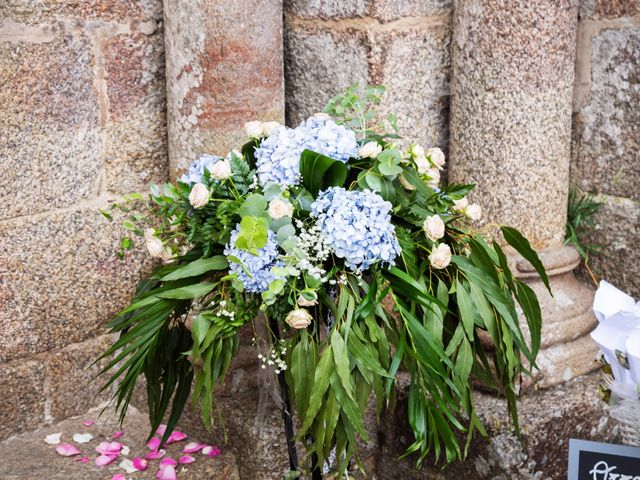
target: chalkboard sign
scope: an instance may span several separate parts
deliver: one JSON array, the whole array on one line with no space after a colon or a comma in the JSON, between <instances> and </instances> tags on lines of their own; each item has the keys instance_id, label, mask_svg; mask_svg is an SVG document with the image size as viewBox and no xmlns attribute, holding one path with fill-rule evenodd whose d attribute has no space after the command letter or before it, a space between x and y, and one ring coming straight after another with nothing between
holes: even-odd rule
<instances>
[{"instance_id":1,"label":"chalkboard sign","mask_svg":"<svg viewBox=\"0 0 640 480\"><path fill-rule=\"evenodd\" d=\"M640 480L640 447L634 447L571 439L569 445L569 459L568 480Z\"/></svg>"}]
</instances>

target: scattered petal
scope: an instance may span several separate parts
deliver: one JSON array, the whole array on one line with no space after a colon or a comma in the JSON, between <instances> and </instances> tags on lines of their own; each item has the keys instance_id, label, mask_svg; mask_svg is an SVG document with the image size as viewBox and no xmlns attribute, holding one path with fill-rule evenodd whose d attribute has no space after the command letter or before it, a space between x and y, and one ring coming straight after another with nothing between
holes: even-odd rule
<instances>
[{"instance_id":1,"label":"scattered petal","mask_svg":"<svg viewBox=\"0 0 640 480\"><path fill-rule=\"evenodd\" d=\"M132 460L133 465L137 471L143 471L147 469L148 465L148 461L143 458L137 457Z\"/></svg>"},{"instance_id":2,"label":"scattered petal","mask_svg":"<svg viewBox=\"0 0 640 480\"><path fill-rule=\"evenodd\" d=\"M175 469L172 465L168 465L161 467L157 474L156 473L156 478L159 480L177 480L177 477Z\"/></svg>"},{"instance_id":3,"label":"scattered petal","mask_svg":"<svg viewBox=\"0 0 640 480\"><path fill-rule=\"evenodd\" d=\"M147 454L146 454L144 458L148 460L154 460L162 458L166 453L165 449L161 449L157 451L153 451Z\"/></svg>"},{"instance_id":4,"label":"scattered petal","mask_svg":"<svg viewBox=\"0 0 640 480\"><path fill-rule=\"evenodd\" d=\"M210 457L216 457L220 455L221 451L219 447L215 446L206 446L202 449L202 453Z\"/></svg>"},{"instance_id":5,"label":"scattered petal","mask_svg":"<svg viewBox=\"0 0 640 480\"><path fill-rule=\"evenodd\" d=\"M147 446L150 450L155 451L157 451L159 447L161 442L160 438L154 437L147 442Z\"/></svg>"},{"instance_id":6,"label":"scattered petal","mask_svg":"<svg viewBox=\"0 0 640 480\"><path fill-rule=\"evenodd\" d=\"M176 430L171 433L166 443L169 444L181 441L187 438L187 436L185 433Z\"/></svg>"},{"instance_id":7,"label":"scattered petal","mask_svg":"<svg viewBox=\"0 0 640 480\"><path fill-rule=\"evenodd\" d=\"M58 445L60 442L60 440L62 433L55 433L53 434L47 435L44 440L47 444L54 445Z\"/></svg>"},{"instance_id":8,"label":"scattered petal","mask_svg":"<svg viewBox=\"0 0 640 480\"><path fill-rule=\"evenodd\" d=\"M62 456L68 457L80 454L81 452L78 448L71 444L61 444L56 447L56 452Z\"/></svg>"},{"instance_id":9,"label":"scattered petal","mask_svg":"<svg viewBox=\"0 0 640 480\"><path fill-rule=\"evenodd\" d=\"M123 459L118 466L123 469L128 473L133 473L138 471L134 466L132 461L129 459Z\"/></svg>"},{"instance_id":10,"label":"scattered petal","mask_svg":"<svg viewBox=\"0 0 640 480\"><path fill-rule=\"evenodd\" d=\"M127 480L124 474L120 473L113 475L112 479L110 480Z\"/></svg>"},{"instance_id":11,"label":"scattered petal","mask_svg":"<svg viewBox=\"0 0 640 480\"><path fill-rule=\"evenodd\" d=\"M83 425L88 427L94 425L95 421L90 419L87 419L82 422Z\"/></svg>"},{"instance_id":12,"label":"scattered petal","mask_svg":"<svg viewBox=\"0 0 640 480\"><path fill-rule=\"evenodd\" d=\"M190 464L195 462L196 460L195 458L189 455L184 455L180 457L179 458L178 462L181 464Z\"/></svg>"},{"instance_id":13,"label":"scattered petal","mask_svg":"<svg viewBox=\"0 0 640 480\"><path fill-rule=\"evenodd\" d=\"M167 466L165 465L177 466L178 462L172 458L171 457L167 457L160 461L160 466Z\"/></svg>"},{"instance_id":14,"label":"scattered petal","mask_svg":"<svg viewBox=\"0 0 640 480\"><path fill-rule=\"evenodd\" d=\"M77 443L82 444L90 442L94 437L89 433L81 434L77 433L73 435L73 441Z\"/></svg>"},{"instance_id":15,"label":"scattered petal","mask_svg":"<svg viewBox=\"0 0 640 480\"><path fill-rule=\"evenodd\" d=\"M78 462L85 464L89 463L90 459L87 457L81 457L74 459L77 463Z\"/></svg>"},{"instance_id":16,"label":"scattered petal","mask_svg":"<svg viewBox=\"0 0 640 480\"><path fill-rule=\"evenodd\" d=\"M164 435L167 426L165 424L161 424L156 431L156 435L160 436Z\"/></svg>"},{"instance_id":17,"label":"scattered petal","mask_svg":"<svg viewBox=\"0 0 640 480\"><path fill-rule=\"evenodd\" d=\"M200 450L206 446L207 445L202 443L196 442L190 442L184 447L183 452L188 453L194 453Z\"/></svg>"},{"instance_id":18,"label":"scattered petal","mask_svg":"<svg viewBox=\"0 0 640 480\"><path fill-rule=\"evenodd\" d=\"M121 451L119 452L123 455L129 455L130 451L130 447L126 445L123 445Z\"/></svg>"},{"instance_id":19,"label":"scattered petal","mask_svg":"<svg viewBox=\"0 0 640 480\"><path fill-rule=\"evenodd\" d=\"M117 439L121 437L124 433L124 431L117 431L112 435L113 439Z\"/></svg>"},{"instance_id":20,"label":"scattered petal","mask_svg":"<svg viewBox=\"0 0 640 480\"><path fill-rule=\"evenodd\" d=\"M122 444L118 442L108 442L104 441L97 446L95 450L99 453L103 455L112 456L118 456L121 452L122 448Z\"/></svg>"},{"instance_id":21,"label":"scattered petal","mask_svg":"<svg viewBox=\"0 0 640 480\"><path fill-rule=\"evenodd\" d=\"M118 456L110 455L103 455L105 454L98 456L95 460L95 464L100 467L106 466L107 465L113 462L117 457Z\"/></svg>"}]
</instances>

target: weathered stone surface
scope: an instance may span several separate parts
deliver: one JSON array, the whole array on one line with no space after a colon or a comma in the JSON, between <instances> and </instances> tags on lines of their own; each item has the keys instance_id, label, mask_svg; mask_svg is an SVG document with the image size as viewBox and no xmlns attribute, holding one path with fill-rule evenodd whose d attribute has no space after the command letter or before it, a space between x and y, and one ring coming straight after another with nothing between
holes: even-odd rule
<instances>
[{"instance_id":1,"label":"weathered stone surface","mask_svg":"<svg viewBox=\"0 0 640 480\"><path fill-rule=\"evenodd\" d=\"M106 120L104 154L106 169L106 187L109 192L124 193L134 191L145 191L150 183L160 183L166 180L168 175L168 162L166 148L166 112L164 72L164 41L161 29L150 35L138 32L128 35L121 35L108 40L104 48L106 95L108 99L108 116Z\"/></svg>"},{"instance_id":2,"label":"weathered stone surface","mask_svg":"<svg viewBox=\"0 0 640 480\"><path fill-rule=\"evenodd\" d=\"M0 408L0 439L5 438L14 433L23 432L37 427L44 420L45 388L45 365L39 360L6 362L0 365L0 391L3 395L2 408ZM7 458L5 453L2 458Z\"/></svg>"},{"instance_id":3,"label":"weathered stone surface","mask_svg":"<svg viewBox=\"0 0 640 480\"><path fill-rule=\"evenodd\" d=\"M462 1L455 3L452 63L451 109L450 176L455 182L478 183L472 197L481 204L486 212L486 221L512 225L523 231L538 249L562 243L564 235L568 186L577 7L577 3L570 0L515 4L503 0L494 2Z\"/></svg>"},{"instance_id":4,"label":"weathered stone surface","mask_svg":"<svg viewBox=\"0 0 640 480\"><path fill-rule=\"evenodd\" d=\"M640 200L640 192L637 187L640 182L640 169L638 165L638 152L640 148L640 112L637 106L640 102L640 23L637 27L601 31L591 41L590 87L583 106L575 116L574 134L576 138L572 172L573 179L582 190Z\"/></svg>"},{"instance_id":5,"label":"weathered stone surface","mask_svg":"<svg viewBox=\"0 0 640 480\"><path fill-rule=\"evenodd\" d=\"M396 112L401 132L409 141L422 143L429 146L436 145L445 146L447 134L448 89L450 60L449 55L449 30L446 24L439 20L431 23L416 22L406 25L400 30L373 30L344 28L326 29L300 23L295 21L287 24L286 37L287 119L290 124L295 125L310 115L321 110L329 99L354 82L383 84L388 87L380 108L383 113ZM410 76L397 74L403 71L413 72Z\"/></svg>"},{"instance_id":6,"label":"weathered stone surface","mask_svg":"<svg viewBox=\"0 0 640 480\"><path fill-rule=\"evenodd\" d=\"M131 449L128 458L141 457L149 451L145 445L150 428L146 414L133 408L129 409L122 428L116 423L117 417L109 409L101 416L102 407L86 412L82 417L73 418L27 433L15 436L0 443L3 454L4 469L2 475L3 480L49 479L58 480L103 480L123 471L118 465L124 456L104 468L99 468L92 463L96 455L95 448L101 441L111 441L113 432L121 429L126 433L117 440ZM235 455L223 447L222 455L212 459L199 453L192 455L197 459L194 463L177 467L178 478L182 480L240 480ZM90 433L95 437L89 443L77 446L92 461L86 465L61 456L56 453L55 446L46 444L44 440L46 435L60 432L62 442L72 442L72 436L76 433ZM131 475L127 474L127 478L146 480L156 479L159 461L150 461L148 470ZM186 442L184 441L166 446L167 456L177 459ZM86 427L82 425L82 419L96 419L96 424ZM188 441L202 440L187 430Z\"/></svg>"},{"instance_id":7,"label":"weathered stone surface","mask_svg":"<svg viewBox=\"0 0 640 480\"><path fill-rule=\"evenodd\" d=\"M576 438L615 442L618 438L616 425L608 416L606 405L600 401L597 393L598 375L576 378L562 386L521 398L518 407L523 443L514 435L509 419L505 400L483 394L476 395L479 414L490 435L489 439L477 438L472 442L468 458L463 462L457 462L444 469L435 464L433 456L428 458L422 470L416 471L413 464L414 456L402 461L395 460L412 441L412 435L407 423L406 399L401 397L398 409L386 417L380 436L383 442L376 470L377 478L400 478L410 480L426 479L439 480L464 478L469 480L482 479L506 480L510 479L537 480L542 478L553 480L566 478L569 438Z\"/></svg>"},{"instance_id":8,"label":"weathered stone surface","mask_svg":"<svg viewBox=\"0 0 640 480\"><path fill-rule=\"evenodd\" d=\"M581 0L581 6L580 10L581 18L587 18L591 17L598 18L616 18L635 15L640 13L640 0Z\"/></svg>"},{"instance_id":9,"label":"weathered stone surface","mask_svg":"<svg viewBox=\"0 0 640 480\"><path fill-rule=\"evenodd\" d=\"M48 421L57 421L83 413L100 401L105 401L111 398L112 390L107 390L99 394L100 389L109 377L94 378L107 361L103 361L96 365L91 364L113 343L114 337L105 335L79 343L70 345L61 350L48 355L45 362L46 366L47 390L48 401L46 414Z\"/></svg>"},{"instance_id":10,"label":"weathered stone surface","mask_svg":"<svg viewBox=\"0 0 640 480\"><path fill-rule=\"evenodd\" d=\"M30 24L37 24L48 21L55 21L61 17L78 18L89 21L94 19L128 21L133 20L150 21L162 20L162 0L4 0L0 6L0 18L10 18Z\"/></svg>"},{"instance_id":11,"label":"weathered stone surface","mask_svg":"<svg viewBox=\"0 0 640 480\"><path fill-rule=\"evenodd\" d=\"M590 243L603 245L603 249L599 250L590 260L590 265L599 278L603 278L636 298L640 300L640 279L636 266L640 264L640 202L620 198L603 196L598 198L606 204L595 218L596 228L586 241Z\"/></svg>"},{"instance_id":12,"label":"weathered stone surface","mask_svg":"<svg viewBox=\"0 0 640 480\"><path fill-rule=\"evenodd\" d=\"M172 175L178 174L202 153L226 154L230 149L242 145L247 139L242 127L248 120L270 120L283 121L284 101L282 46L282 2L275 0L257 0L209 2L167 0L165 4L165 35L167 66L167 88L170 166Z\"/></svg>"},{"instance_id":13,"label":"weathered stone surface","mask_svg":"<svg viewBox=\"0 0 640 480\"><path fill-rule=\"evenodd\" d=\"M52 208L65 207L95 195L101 163L100 155L101 141L97 128L99 111L95 92L92 87L93 77L90 41L86 36L61 33L52 33L45 43L0 43L0 103L2 107L0 118L0 162L4 174L0 191L0 219L46 211Z\"/></svg>"},{"instance_id":14,"label":"weathered stone surface","mask_svg":"<svg viewBox=\"0 0 640 480\"><path fill-rule=\"evenodd\" d=\"M388 21L408 16L415 17L446 13L451 9L452 0L331 0L327 1L321 0L285 0L285 8L287 12L305 18L335 19L352 18L373 17L383 21Z\"/></svg>"},{"instance_id":15,"label":"weathered stone surface","mask_svg":"<svg viewBox=\"0 0 640 480\"><path fill-rule=\"evenodd\" d=\"M0 223L0 321L3 326L0 336L0 361L55 349L87 339L102 331L102 326L130 297L143 269L150 266L146 253L131 256L121 262L114 254L121 232L118 223L111 224L93 208L54 214L46 218L33 217Z\"/></svg>"}]
</instances>

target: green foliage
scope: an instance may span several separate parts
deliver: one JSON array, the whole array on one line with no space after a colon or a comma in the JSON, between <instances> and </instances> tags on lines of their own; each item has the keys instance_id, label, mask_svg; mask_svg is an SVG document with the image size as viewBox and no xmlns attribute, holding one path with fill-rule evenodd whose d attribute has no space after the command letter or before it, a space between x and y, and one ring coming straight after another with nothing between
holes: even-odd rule
<instances>
[{"instance_id":1,"label":"green foliage","mask_svg":"<svg viewBox=\"0 0 640 480\"><path fill-rule=\"evenodd\" d=\"M581 195L575 187L571 187L569 191L565 243L574 246L579 253L583 260L587 261L590 257L603 247L601 245L587 242L586 239L593 231L595 227L595 216L605 204L598 201L591 195L587 193Z\"/></svg>"},{"instance_id":2,"label":"green foliage","mask_svg":"<svg viewBox=\"0 0 640 480\"><path fill-rule=\"evenodd\" d=\"M319 191L324 190L332 186L342 186L346 180L347 174L347 167L344 163L331 158L309 150L304 150L301 155L300 160L300 172L302 176L302 181L305 188L309 192L315 197Z\"/></svg>"}]
</instances>

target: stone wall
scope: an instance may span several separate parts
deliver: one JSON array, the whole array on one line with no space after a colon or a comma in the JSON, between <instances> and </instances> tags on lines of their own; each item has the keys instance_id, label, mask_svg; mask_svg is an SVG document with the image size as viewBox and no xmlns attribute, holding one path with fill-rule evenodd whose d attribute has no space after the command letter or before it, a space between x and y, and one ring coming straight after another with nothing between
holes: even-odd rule
<instances>
[{"instance_id":1,"label":"stone wall","mask_svg":"<svg viewBox=\"0 0 640 480\"><path fill-rule=\"evenodd\" d=\"M640 2L636 0L583 0L580 13L574 105L574 132L572 162L572 180L581 191L595 194L606 205L597 216L597 227L590 241L604 245L603 250L593 257L591 264L597 275L608 280L636 297L640 297L640 281L637 267L640 262L640 128Z\"/></svg>"},{"instance_id":2,"label":"stone wall","mask_svg":"<svg viewBox=\"0 0 640 480\"><path fill-rule=\"evenodd\" d=\"M97 369L87 369L109 342L102 325L127 301L142 269L149 267L139 256L122 261L114 253L120 232L117 223L111 224L97 212L120 194L145 189L150 182L161 182L167 177L162 0L3 0L0 4L0 244L0 389L4 399L0 407L0 438L79 413L95 405L99 382L91 380Z\"/></svg>"}]
</instances>

